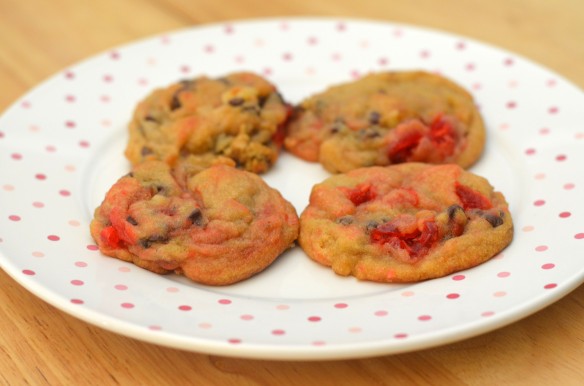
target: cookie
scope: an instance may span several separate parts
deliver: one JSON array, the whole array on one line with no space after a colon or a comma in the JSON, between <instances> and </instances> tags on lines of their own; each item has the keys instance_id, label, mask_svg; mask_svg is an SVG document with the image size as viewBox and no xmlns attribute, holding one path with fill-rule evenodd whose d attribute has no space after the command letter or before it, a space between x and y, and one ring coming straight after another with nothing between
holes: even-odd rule
<instances>
[{"instance_id":1,"label":"cookie","mask_svg":"<svg viewBox=\"0 0 584 386\"><path fill-rule=\"evenodd\" d=\"M284 142L286 149L302 159L313 162L320 162L331 173L346 172L360 167L383 166L406 162L455 163L466 169L481 156L485 140L485 128L481 117L470 94L455 83L439 75L418 71L408 72L387 72L370 74L358 80L334 86L301 102L296 108L287 126L287 134Z\"/></svg>"},{"instance_id":2,"label":"cookie","mask_svg":"<svg viewBox=\"0 0 584 386\"><path fill-rule=\"evenodd\" d=\"M212 166L183 180L177 180L169 166L161 161L147 161L135 167L132 172L118 180L107 193L103 202L96 210L90 226L91 234L103 254L131 262L143 268L160 274L172 272L183 275L197 282L210 285L226 285L243 280L265 269L284 251L292 246L298 235L298 218L294 208L276 190L271 188L257 175L225 165Z\"/></svg>"},{"instance_id":3,"label":"cookie","mask_svg":"<svg viewBox=\"0 0 584 386\"><path fill-rule=\"evenodd\" d=\"M282 98L275 86L261 77L252 73L241 72L214 79L203 76L194 79L182 81L154 91L138 104L129 125L129 139L125 152L126 157L134 166L146 160L161 160L172 166L182 162L193 163L200 159L218 158L220 163L229 163L242 169L256 173L264 173L276 162L284 137L284 126L292 109Z\"/></svg>"},{"instance_id":4,"label":"cookie","mask_svg":"<svg viewBox=\"0 0 584 386\"><path fill-rule=\"evenodd\" d=\"M443 276L481 264L497 254L511 242L513 235L513 225L507 202L502 194L495 191L486 179L466 171L456 164L436 165L420 163L406 163L387 167L373 167L357 169L344 174L337 174L312 188L309 205L301 215L299 243L309 257L321 264L332 267L334 272L342 276L353 275L359 279L380 282L414 282Z\"/></svg>"}]
</instances>

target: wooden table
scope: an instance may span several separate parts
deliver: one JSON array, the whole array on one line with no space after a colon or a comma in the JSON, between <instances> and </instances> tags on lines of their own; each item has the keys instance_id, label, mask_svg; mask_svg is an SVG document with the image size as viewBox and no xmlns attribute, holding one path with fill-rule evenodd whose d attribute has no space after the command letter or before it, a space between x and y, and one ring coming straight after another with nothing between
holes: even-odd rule
<instances>
[{"instance_id":1,"label":"wooden table","mask_svg":"<svg viewBox=\"0 0 584 386\"><path fill-rule=\"evenodd\" d=\"M0 271L0 384L114 384L299 385L444 384L582 384L584 380L584 285L544 310L502 329L454 344L418 352L369 359L313 362L284 362L227 358L175 350L133 340L84 323L41 301ZM433 0L392 1L308 0L235 1L219 0L102 0L93 2L33 0L0 0L0 110L4 110L17 98L50 75L86 57L123 43L173 29L205 23L247 18L309 15L369 18L428 26L472 37L521 54L558 72L584 88L584 3L580 0L493 0L489 1Z\"/></svg>"}]
</instances>

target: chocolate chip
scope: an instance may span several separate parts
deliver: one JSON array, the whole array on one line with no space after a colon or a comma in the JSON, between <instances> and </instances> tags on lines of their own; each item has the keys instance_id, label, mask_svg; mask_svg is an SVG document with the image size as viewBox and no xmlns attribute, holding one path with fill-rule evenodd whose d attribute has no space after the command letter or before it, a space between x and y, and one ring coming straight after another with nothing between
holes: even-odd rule
<instances>
[{"instance_id":1,"label":"chocolate chip","mask_svg":"<svg viewBox=\"0 0 584 386\"><path fill-rule=\"evenodd\" d=\"M258 105L261 109L264 106L268 99L269 95L262 95L258 97Z\"/></svg>"},{"instance_id":2,"label":"chocolate chip","mask_svg":"<svg viewBox=\"0 0 584 386\"><path fill-rule=\"evenodd\" d=\"M144 238L139 241L140 245L144 248L150 248L152 244L157 243L166 243L170 240L165 236L157 235L148 238Z\"/></svg>"},{"instance_id":3,"label":"chocolate chip","mask_svg":"<svg viewBox=\"0 0 584 386\"><path fill-rule=\"evenodd\" d=\"M371 111L368 118L370 124L375 125L379 124L381 116L380 113L376 111Z\"/></svg>"},{"instance_id":4,"label":"chocolate chip","mask_svg":"<svg viewBox=\"0 0 584 386\"><path fill-rule=\"evenodd\" d=\"M354 220L352 216L344 216L336 220L336 222L342 225L348 225L352 224Z\"/></svg>"},{"instance_id":5,"label":"chocolate chip","mask_svg":"<svg viewBox=\"0 0 584 386\"><path fill-rule=\"evenodd\" d=\"M227 86L230 86L231 85L231 81L227 78L225 77L216 78L218 79L216 80L220 82Z\"/></svg>"},{"instance_id":6,"label":"chocolate chip","mask_svg":"<svg viewBox=\"0 0 584 386\"><path fill-rule=\"evenodd\" d=\"M153 116L149 115L148 115L144 117L144 120L147 121L154 122L158 122Z\"/></svg>"},{"instance_id":7,"label":"chocolate chip","mask_svg":"<svg viewBox=\"0 0 584 386\"><path fill-rule=\"evenodd\" d=\"M166 190L167 189L163 186L159 185L154 187L156 191L157 194L164 194Z\"/></svg>"},{"instance_id":8,"label":"chocolate chip","mask_svg":"<svg viewBox=\"0 0 584 386\"><path fill-rule=\"evenodd\" d=\"M372 139L381 136L381 135L378 130L374 129L376 128L368 127L370 128L366 128L359 131L359 136L363 139Z\"/></svg>"},{"instance_id":9,"label":"chocolate chip","mask_svg":"<svg viewBox=\"0 0 584 386\"><path fill-rule=\"evenodd\" d=\"M457 204L453 204L447 208L447 211L449 219L450 220L454 219L455 216L458 211L464 211L462 207L461 206Z\"/></svg>"},{"instance_id":10,"label":"chocolate chip","mask_svg":"<svg viewBox=\"0 0 584 386\"><path fill-rule=\"evenodd\" d=\"M379 226L379 223L377 221L371 220L366 225L366 231L369 232L375 229Z\"/></svg>"},{"instance_id":11,"label":"chocolate chip","mask_svg":"<svg viewBox=\"0 0 584 386\"><path fill-rule=\"evenodd\" d=\"M143 146L141 150L141 154L142 156L146 156L154 153L154 151L150 148L146 146Z\"/></svg>"},{"instance_id":12,"label":"chocolate chip","mask_svg":"<svg viewBox=\"0 0 584 386\"><path fill-rule=\"evenodd\" d=\"M243 104L244 104L245 100L243 98L239 97L235 97L235 98L230 99L228 103L232 106L237 107L235 106L239 106Z\"/></svg>"},{"instance_id":13,"label":"chocolate chip","mask_svg":"<svg viewBox=\"0 0 584 386\"><path fill-rule=\"evenodd\" d=\"M178 97L178 93L179 94L181 90L178 90L173 96L171 100L170 106L170 110L173 111L180 108L182 105Z\"/></svg>"},{"instance_id":14,"label":"chocolate chip","mask_svg":"<svg viewBox=\"0 0 584 386\"><path fill-rule=\"evenodd\" d=\"M202 213L200 209L196 209L191 212L192 213L188 216L188 220L194 225L198 226L202 226L203 224L203 220Z\"/></svg>"},{"instance_id":15,"label":"chocolate chip","mask_svg":"<svg viewBox=\"0 0 584 386\"><path fill-rule=\"evenodd\" d=\"M500 217L499 216L488 213L484 213L483 212L482 217L490 223L493 228L495 228L503 224L504 220Z\"/></svg>"},{"instance_id":16,"label":"chocolate chip","mask_svg":"<svg viewBox=\"0 0 584 386\"><path fill-rule=\"evenodd\" d=\"M129 216L126 219L126 221L132 225L136 226L137 224L138 226L138 223L133 217Z\"/></svg>"}]
</instances>

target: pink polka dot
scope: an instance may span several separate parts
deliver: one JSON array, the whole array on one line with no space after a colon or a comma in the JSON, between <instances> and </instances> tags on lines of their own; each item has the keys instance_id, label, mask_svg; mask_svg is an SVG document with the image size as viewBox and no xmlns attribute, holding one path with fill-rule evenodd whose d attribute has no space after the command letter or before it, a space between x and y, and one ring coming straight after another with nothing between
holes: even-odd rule
<instances>
[{"instance_id":1,"label":"pink polka dot","mask_svg":"<svg viewBox=\"0 0 584 386\"><path fill-rule=\"evenodd\" d=\"M65 168L66 171L71 172L72 172L76 171L76 166L72 165L66 165Z\"/></svg>"},{"instance_id":2,"label":"pink polka dot","mask_svg":"<svg viewBox=\"0 0 584 386\"><path fill-rule=\"evenodd\" d=\"M285 305L281 304L283 305L277 305L276 308L278 310L289 310L291 306Z\"/></svg>"},{"instance_id":3,"label":"pink polka dot","mask_svg":"<svg viewBox=\"0 0 584 386\"><path fill-rule=\"evenodd\" d=\"M74 227L77 227L81 225L79 221L75 220L70 220L69 219L68 224Z\"/></svg>"},{"instance_id":4,"label":"pink polka dot","mask_svg":"<svg viewBox=\"0 0 584 386\"><path fill-rule=\"evenodd\" d=\"M241 315L240 317L242 320L249 321L254 319L254 316L249 314L243 314L245 315Z\"/></svg>"},{"instance_id":5,"label":"pink polka dot","mask_svg":"<svg viewBox=\"0 0 584 386\"><path fill-rule=\"evenodd\" d=\"M76 101L76 97L73 95L66 95L65 97L65 101L69 103L72 103Z\"/></svg>"},{"instance_id":6,"label":"pink polka dot","mask_svg":"<svg viewBox=\"0 0 584 386\"><path fill-rule=\"evenodd\" d=\"M14 186L7 184L2 186L3 190L8 191L13 191L15 189Z\"/></svg>"},{"instance_id":7,"label":"pink polka dot","mask_svg":"<svg viewBox=\"0 0 584 386\"><path fill-rule=\"evenodd\" d=\"M24 157L19 153L13 153L12 155L11 153L11 158L14 160L20 160Z\"/></svg>"},{"instance_id":8,"label":"pink polka dot","mask_svg":"<svg viewBox=\"0 0 584 386\"><path fill-rule=\"evenodd\" d=\"M351 333L358 333L362 332L362 328L358 327L351 327L347 330Z\"/></svg>"},{"instance_id":9,"label":"pink polka dot","mask_svg":"<svg viewBox=\"0 0 584 386\"><path fill-rule=\"evenodd\" d=\"M229 340L228 338L228 343L233 344L238 344L242 343L241 339L235 338L230 338Z\"/></svg>"},{"instance_id":10,"label":"pink polka dot","mask_svg":"<svg viewBox=\"0 0 584 386\"><path fill-rule=\"evenodd\" d=\"M428 321L432 319L433 318L429 315L422 315L418 317L418 320L423 321Z\"/></svg>"},{"instance_id":11,"label":"pink polka dot","mask_svg":"<svg viewBox=\"0 0 584 386\"><path fill-rule=\"evenodd\" d=\"M282 59L285 61L292 61L293 57L293 55L291 53L287 52L283 54L282 55Z\"/></svg>"},{"instance_id":12,"label":"pink polka dot","mask_svg":"<svg viewBox=\"0 0 584 386\"><path fill-rule=\"evenodd\" d=\"M232 301L228 299L222 299L218 300L218 303L224 305L228 305L232 303Z\"/></svg>"},{"instance_id":13,"label":"pink polka dot","mask_svg":"<svg viewBox=\"0 0 584 386\"><path fill-rule=\"evenodd\" d=\"M210 323L202 322L204 323L200 323L199 322L198 327L204 329L209 329L213 327L214 326Z\"/></svg>"},{"instance_id":14,"label":"pink polka dot","mask_svg":"<svg viewBox=\"0 0 584 386\"><path fill-rule=\"evenodd\" d=\"M503 63L506 66L512 66L514 64L514 60L511 58L506 58Z\"/></svg>"},{"instance_id":15,"label":"pink polka dot","mask_svg":"<svg viewBox=\"0 0 584 386\"><path fill-rule=\"evenodd\" d=\"M561 212L559 215L560 218L567 218L571 216L571 213L569 212Z\"/></svg>"},{"instance_id":16,"label":"pink polka dot","mask_svg":"<svg viewBox=\"0 0 584 386\"><path fill-rule=\"evenodd\" d=\"M567 183L563 185L563 188L566 190L570 190L574 189L575 185L576 184L571 183Z\"/></svg>"},{"instance_id":17,"label":"pink polka dot","mask_svg":"<svg viewBox=\"0 0 584 386\"><path fill-rule=\"evenodd\" d=\"M117 290L124 291L128 289L129 288L125 285L121 284L118 284L113 287Z\"/></svg>"},{"instance_id":18,"label":"pink polka dot","mask_svg":"<svg viewBox=\"0 0 584 386\"><path fill-rule=\"evenodd\" d=\"M504 272L500 272L496 275L500 278L506 278L510 276L510 273L508 272L502 271Z\"/></svg>"},{"instance_id":19,"label":"pink polka dot","mask_svg":"<svg viewBox=\"0 0 584 386\"><path fill-rule=\"evenodd\" d=\"M378 63L380 66L384 66L388 65L389 61L387 58L383 57L382 57L378 59Z\"/></svg>"},{"instance_id":20,"label":"pink polka dot","mask_svg":"<svg viewBox=\"0 0 584 386\"><path fill-rule=\"evenodd\" d=\"M545 204L545 200L540 200L542 199L534 201L533 205L536 206L543 206Z\"/></svg>"},{"instance_id":21,"label":"pink polka dot","mask_svg":"<svg viewBox=\"0 0 584 386\"><path fill-rule=\"evenodd\" d=\"M76 127L76 123L73 121L68 120L70 121L65 121L65 126L68 128L72 129Z\"/></svg>"},{"instance_id":22,"label":"pink polka dot","mask_svg":"<svg viewBox=\"0 0 584 386\"><path fill-rule=\"evenodd\" d=\"M542 269L546 270L553 269L555 266L555 264L551 263L546 263L541 266Z\"/></svg>"},{"instance_id":23,"label":"pink polka dot","mask_svg":"<svg viewBox=\"0 0 584 386\"><path fill-rule=\"evenodd\" d=\"M451 293L446 295L446 298L451 299L457 299L461 296L457 293Z\"/></svg>"},{"instance_id":24,"label":"pink polka dot","mask_svg":"<svg viewBox=\"0 0 584 386\"><path fill-rule=\"evenodd\" d=\"M23 272L22 273L29 276L33 276L37 274L32 270L26 269L25 269L21 271Z\"/></svg>"},{"instance_id":25,"label":"pink polka dot","mask_svg":"<svg viewBox=\"0 0 584 386\"><path fill-rule=\"evenodd\" d=\"M578 233L573 236L577 239L584 239L584 233Z\"/></svg>"},{"instance_id":26,"label":"pink polka dot","mask_svg":"<svg viewBox=\"0 0 584 386\"><path fill-rule=\"evenodd\" d=\"M4 138L5 136L5 135L1 130L0 132L0 139Z\"/></svg>"},{"instance_id":27,"label":"pink polka dot","mask_svg":"<svg viewBox=\"0 0 584 386\"><path fill-rule=\"evenodd\" d=\"M513 109L517 107L517 103L513 101L509 101L508 103L507 101L506 107L509 109Z\"/></svg>"},{"instance_id":28,"label":"pink polka dot","mask_svg":"<svg viewBox=\"0 0 584 386\"><path fill-rule=\"evenodd\" d=\"M78 261L73 264L78 267L83 268L87 267L89 265L86 262Z\"/></svg>"},{"instance_id":29,"label":"pink polka dot","mask_svg":"<svg viewBox=\"0 0 584 386\"><path fill-rule=\"evenodd\" d=\"M532 148L529 148L525 150L525 154L528 155L532 155L536 153L536 150Z\"/></svg>"},{"instance_id":30,"label":"pink polka dot","mask_svg":"<svg viewBox=\"0 0 584 386\"><path fill-rule=\"evenodd\" d=\"M404 333L398 333L394 335L394 338L397 339L404 339L408 337L408 334Z\"/></svg>"},{"instance_id":31,"label":"pink polka dot","mask_svg":"<svg viewBox=\"0 0 584 386\"><path fill-rule=\"evenodd\" d=\"M495 313L492 311L486 311L482 313L481 312L481 316L486 317L490 317L494 315Z\"/></svg>"},{"instance_id":32,"label":"pink polka dot","mask_svg":"<svg viewBox=\"0 0 584 386\"><path fill-rule=\"evenodd\" d=\"M209 53L209 54L214 52L215 50L214 46L209 44L210 45L205 45L203 49L205 51L203 52Z\"/></svg>"},{"instance_id":33,"label":"pink polka dot","mask_svg":"<svg viewBox=\"0 0 584 386\"><path fill-rule=\"evenodd\" d=\"M313 322L319 322L321 321L321 317L317 316L310 316L309 318L308 316L308 321Z\"/></svg>"},{"instance_id":34,"label":"pink polka dot","mask_svg":"<svg viewBox=\"0 0 584 386\"><path fill-rule=\"evenodd\" d=\"M32 251L32 256L40 258L44 257L46 255L42 252L38 251L34 251L33 253Z\"/></svg>"},{"instance_id":35,"label":"pink polka dot","mask_svg":"<svg viewBox=\"0 0 584 386\"><path fill-rule=\"evenodd\" d=\"M546 289L552 289L557 287L557 284L555 283L551 283L547 284L543 287Z\"/></svg>"},{"instance_id":36,"label":"pink polka dot","mask_svg":"<svg viewBox=\"0 0 584 386\"><path fill-rule=\"evenodd\" d=\"M180 68L180 72L184 73L185 74L189 73L191 71L190 66L186 65L182 65Z\"/></svg>"},{"instance_id":37,"label":"pink polka dot","mask_svg":"<svg viewBox=\"0 0 584 386\"><path fill-rule=\"evenodd\" d=\"M507 295L508 294L504 291L498 291L492 294L494 295L492 296L497 297L503 297Z\"/></svg>"},{"instance_id":38,"label":"pink polka dot","mask_svg":"<svg viewBox=\"0 0 584 386\"><path fill-rule=\"evenodd\" d=\"M103 81L107 83L110 83L114 81L113 76L112 76L108 74L107 74L103 76Z\"/></svg>"},{"instance_id":39,"label":"pink polka dot","mask_svg":"<svg viewBox=\"0 0 584 386\"><path fill-rule=\"evenodd\" d=\"M536 173L534 176L534 178L538 180L542 180L546 178L546 174L544 173Z\"/></svg>"},{"instance_id":40,"label":"pink polka dot","mask_svg":"<svg viewBox=\"0 0 584 386\"><path fill-rule=\"evenodd\" d=\"M158 325L152 325L148 326L148 329L154 331L158 331L162 330L162 327Z\"/></svg>"},{"instance_id":41,"label":"pink polka dot","mask_svg":"<svg viewBox=\"0 0 584 386\"><path fill-rule=\"evenodd\" d=\"M169 287L165 290L170 293L175 293L179 292L179 289L175 287Z\"/></svg>"},{"instance_id":42,"label":"pink polka dot","mask_svg":"<svg viewBox=\"0 0 584 386\"><path fill-rule=\"evenodd\" d=\"M529 225L527 226L525 226L521 229L525 232L530 232L534 230L535 228L533 226Z\"/></svg>"},{"instance_id":43,"label":"pink polka dot","mask_svg":"<svg viewBox=\"0 0 584 386\"><path fill-rule=\"evenodd\" d=\"M21 217L17 215L11 215L7 218L12 221L17 222L21 220Z\"/></svg>"},{"instance_id":44,"label":"pink polka dot","mask_svg":"<svg viewBox=\"0 0 584 386\"><path fill-rule=\"evenodd\" d=\"M39 173L35 175L35 178L38 180L46 180L47 176L41 173Z\"/></svg>"},{"instance_id":45,"label":"pink polka dot","mask_svg":"<svg viewBox=\"0 0 584 386\"><path fill-rule=\"evenodd\" d=\"M71 303L79 305L84 304L84 301L80 299L71 299L70 301Z\"/></svg>"},{"instance_id":46,"label":"pink polka dot","mask_svg":"<svg viewBox=\"0 0 584 386\"><path fill-rule=\"evenodd\" d=\"M119 272L127 273L131 272L131 268L124 266L120 267L118 269Z\"/></svg>"},{"instance_id":47,"label":"pink polka dot","mask_svg":"<svg viewBox=\"0 0 584 386\"><path fill-rule=\"evenodd\" d=\"M85 148L86 148L90 147L90 143L87 141L83 140L79 142L79 146Z\"/></svg>"},{"instance_id":48,"label":"pink polka dot","mask_svg":"<svg viewBox=\"0 0 584 386\"><path fill-rule=\"evenodd\" d=\"M232 25L228 24L224 26L224 32L227 34L232 34L234 33L234 29Z\"/></svg>"},{"instance_id":49,"label":"pink polka dot","mask_svg":"<svg viewBox=\"0 0 584 386\"><path fill-rule=\"evenodd\" d=\"M326 342L322 341L315 341L311 343L313 344L311 345L319 347L320 346L325 346L326 344Z\"/></svg>"},{"instance_id":50,"label":"pink polka dot","mask_svg":"<svg viewBox=\"0 0 584 386\"><path fill-rule=\"evenodd\" d=\"M132 303L125 302L120 304L121 307L127 309L131 309L135 307L136 306Z\"/></svg>"},{"instance_id":51,"label":"pink polka dot","mask_svg":"<svg viewBox=\"0 0 584 386\"><path fill-rule=\"evenodd\" d=\"M91 245L87 245L86 248L87 249L91 251L97 251L99 249L97 245L89 244Z\"/></svg>"},{"instance_id":52,"label":"pink polka dot","mask_svg":"<svg viewBox=\"0 0 584 386\"><path fill-rule=\"evenodd\" d=\"M281 329L276 329L271 331L272 335L280 336L285 335L285 331Z\"/></svg>"},{"instance_id":53,"label":"pink polka dot","mask_svg":"<svg viewBox=\"0 0 584 386\"><path fill-rule=\"evenodd\" d=\"M182 305L178 307L179 310L184 311L191 311L192 309L192 307L188 305Z\"/></svg>"},{"instance_id":54,"label":"pink polka dot","mask_svg":"<svg viewBox=\"0 0 584 386\"><path fill-rule=\"evenodd\" d=\"M558 113L559 109L558 107L554 106L553 106L549 108L548 111L550 114L554 114Z\"/></svg>"},{"instance_id":55,"label":"pink polka dot","mask_svg":"<svg viewBox=\"0 0 584 386\"><path fill-rule=\"evenodd\" d=\"M535 248L536 251L541 252L548 250L548 246L544 245L540 245Z\"/></svg>"},{"instance_id":56,"label":"pink polka dot","mask_svg":"<svg viewBox=\"0 0 584 386\"><path fill-rule=\"evenodd\" d=\"M76 286L80 286L84 285L84 282L81 280L80 280L74 279L76 280L71 280L70 282L71 284Z\"/></svg>"},{"instance_id":57,"label":"pink polka dot","mask_svg":"<svg viewBox=\"0 0 584 386\"><path fill-rule=\"evenodd\" d=\"M459 281L463 280L465 279L465 275L459 274L460 275L456 275L452 277L452 280Z\"/></svg>"},{"instance_id":58,"label":"pink polka dot","mask_svg":"<svg viewBox=\"0 0 584 386\"><path fill-rule=\"evenodd\" d=\"M405 291L401 293L401 296L406 297L410 297L415 295L416 294L412 291Z\"/></svg>"},{"instance_id":59,"label":"pink polka dot","mask_svg":"<svg viewBox=\"0 0 584 386\"><path fill-rule=\"evenodd\" d=\"M550 129L548 128L542 128L539 130L539 134L542 135L546 135L550 133Z\"/></svg>"},{"instance_id":60,"label":"pink polka dot","mask_svg":"<svg viewBox=\"0 0 584 386\"><path fill-rule=\"evenodd\" d=\"M46 205L44 203L40 202L34 202L32 203L33 207L38 208L42 208Z\"/></svg>"},{"instance_id":61,"label":"pink polka dot","mask_svg":"<svg viewBox=\"0 0 584 386\"><path fill-rule=\"evenodd\" d=\"M338 309L343 309L348 307L348 304L344 303L337 303L333 306Z\"/></svg>"},{"instance_id":62,"label":"pink polka dot","mask_svg":"<svg viewBox=\"0 0 584 386\"><path fill-rule=\"evenodd\" d=\"M420 54L419 54L421 58L426 59L430 57L431 55L430 51L426 50L424 50L420 51Z\"/></svg>"},{"instance_id":63,"label":"pink polka dot","mask_svg":"<svg viewBox=\"0 0 584 386\"><path fill-rule=\"evenodd\" d=\"M384 310L379 310L374 313L375 316L383 317L388 315L388 312Z\"/></svg>"},{"instance_id":64,"label":"pink polka dot","mask_svg":"<svg viewBox=\"0 0 584 386\"><path fill-rule=\"evenodd\" d=\"M48 240L53 241L59 241L60 239L60 237L56 235L51 235L47 236Z\"/></svg>"},{"instance_id":65,"label":"pink polka dot","mask_svg":"<svg viewBox=\"0 0 584 386\"><path fill-rule=\"evenodd\" d=\"M560 154L555 157L556 160L560 162L565 161L567 158L567 156L563 154Z\"/></svg>"},{"instance_id":66,"label":"pink polka dot","mask_svg":"<svg viewBox=\"0 0 584 386\"><path fill-rule=\"evenodd\" d=\"M70 191L66 190L62 189L64 190L60 190L59 193L62 196L67 197L71 195Z\"/></svg>"}]
</instances>

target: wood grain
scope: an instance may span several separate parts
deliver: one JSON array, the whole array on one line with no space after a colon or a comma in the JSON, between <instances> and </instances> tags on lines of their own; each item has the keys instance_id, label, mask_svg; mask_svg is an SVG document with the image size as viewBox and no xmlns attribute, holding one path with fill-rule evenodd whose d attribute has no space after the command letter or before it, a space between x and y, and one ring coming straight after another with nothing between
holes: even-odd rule
<instances>
[{"instance_id":1,"label":"wood grain","mask_svg":"<svg viewBox=\"0 0 584 386\"><path fill-rule=\"evenodd\" d=\"M69 384L132 385L192 384L197 385L377 385L404 384L437 385L549 384L578 385L584 380L584 287L580 287L550 307L502 329L454 344L413 353L357 360L304 362L248 360L204 355L166 348L127 338L77 320L38 299L0 270L0 383L8 385L65 385ZM166 31L201 24L247 18L301 16L305 15L376 19L420 25L464 35L516 52L561 74L579 86L584 87L584 2L577 0L494 0L490 1L434 0L397 1L303 0L192 1L188 0L105 0L90 2L71 0L0 0L0 110L6 109L12 102L49 76L78 61L112 47Z\"/></svg>"}]
</instances>

